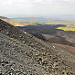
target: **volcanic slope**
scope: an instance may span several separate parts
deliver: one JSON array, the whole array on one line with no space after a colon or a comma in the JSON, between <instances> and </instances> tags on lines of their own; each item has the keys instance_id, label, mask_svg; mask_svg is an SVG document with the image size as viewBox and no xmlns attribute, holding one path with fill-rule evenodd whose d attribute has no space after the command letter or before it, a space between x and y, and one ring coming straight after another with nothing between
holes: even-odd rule
<instances>
[{"instance_id":1,"label":"volcanic slope","mask_svg":"<svg viewBox=\"0 0 75 75\"><path fill-rule=\"evenodd\" d=\"M34 51L32 52L37 52L35 50L31 48L26 45L23 44L18 41L16 41L12 39L11 39L5 35L0 33L0 75L13 75L11 74L16 75L43 75L47 73L49 75L44 69L40 67L40 65L34 62L33 63L32 57L28 56L28 53Z\"/></svg>"},{"instance_id":2,"label":"volcanic slope","mask_svg":"<svg viewBox=\"0 0 75 75\"><path fill-rule=\"evenodd\" d=\"M0 20L0 45L1 43L0 47L1 55L0 53L1 63L0 61L1 65L0 66L2 66L1 69L3 68L2 73L6 73L8 72L6 68L8 68L5 66L8 66L9 70L10 70L9 73L12 72L13 72L17 74L14 75L19 75L18 73L20 72L21 74L20 75L24 75L25 72L27 75L29 75L27 74L32 75L30 73L32 73L35 75L75 75L75 54L74 54L70 52L69 53L66 47L64 48L60 47L60 45L56 46L58 45L50 44L46 43L36 38L30 34L21 30L16 27L15 27L4 21ZM14 62L13 67L11 62ZM10 74L5 74L5 75L9 75ZM8 60L8 62L5 61ZM17 66L20 65L19 67ZM28 69L29 67L29 71Z\"/></svg>"}]
</instances>

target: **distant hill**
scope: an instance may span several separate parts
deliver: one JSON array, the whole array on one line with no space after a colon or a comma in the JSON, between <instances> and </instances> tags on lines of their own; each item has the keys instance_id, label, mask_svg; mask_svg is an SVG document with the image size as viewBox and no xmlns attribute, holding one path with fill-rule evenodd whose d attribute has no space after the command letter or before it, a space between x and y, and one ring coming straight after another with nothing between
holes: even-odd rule
<instances>
[{"instance_id":1,"label":"distant hill","mask_svg":"<svg viewBox=\"0 0 75 75\"><path fill-rule=\"evenodd\" d=\"M28 23L24 23L24 24L20 22L12 20L11 19L6 17L0 16L0 20L1 19L15 26L23 26L28 25Z\"/></svg>"},{"instance_id":2,"label":"distant hill","mask_svg":"<svg viewBox=\"0 0 75 75\"><path fill-rule=\"evenodd\" d=\"M0 16L0 19L9 19L9 18L2 16Z\"/></svg>"}]
</instances>

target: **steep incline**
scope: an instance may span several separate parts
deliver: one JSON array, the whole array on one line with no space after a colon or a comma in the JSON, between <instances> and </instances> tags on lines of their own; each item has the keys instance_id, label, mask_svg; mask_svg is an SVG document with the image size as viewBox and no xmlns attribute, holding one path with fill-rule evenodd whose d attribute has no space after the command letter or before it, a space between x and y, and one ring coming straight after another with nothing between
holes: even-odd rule
<instances>
[{"instance_id":1,"label":"steep incline","mask_svg":"<svg viewBox=\"0 0 75 75\"><path fill-rule=\"evenodd\" d=\"M55 45L51 44L48 44L38 39L31 35L26 32L22 31L15 27L1 20L0 21L0 32L10 37L10 38L20 42L29 46L29 47L33 47L31 48L35 49L36 52L32 51L28 51L30 52L26 54L31 57L34 62L38 64L48 72L52 75L75 75L75 54L73 54L69 52L66 51L66 47L64 51L62 47L61 48L62 48L60 52L60 48L59 48L57 47L56 49ZM46 75L48 75L47 73Z\"/></svg>"},{"instance_id":2,"label":"steep incline","mask_svg":"<svg viewBox=\"0 0 75 75\"><path fill-rule=\"evenodd\" d=\"M43 68L42 68L37 64L33 62L32 57L28 56L28 53L33 51L34 54L35 50L31 48L26 45L24 45L18 41L16 41L12 39L11 39L8 37L0 33L0 75L12 75L12 73L15 75L42 75L46 74L46 70L45 72ZM49 75L48 72L47 75Z\"/></svg>"}]
</instances>

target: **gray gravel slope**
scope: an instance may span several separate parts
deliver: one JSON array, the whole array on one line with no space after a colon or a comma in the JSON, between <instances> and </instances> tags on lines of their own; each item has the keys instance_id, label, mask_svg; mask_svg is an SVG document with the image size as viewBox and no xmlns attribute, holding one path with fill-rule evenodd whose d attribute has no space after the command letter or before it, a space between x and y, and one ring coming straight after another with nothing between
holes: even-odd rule
<instances>
[{"instance_id":1,"label":"gray gravel slope","mask_svg":"<svg viewBox=\"0 0 75 75\"><path fill-rule=\"evenodd\" d=\"M39 64L38 64L34 62L33 63L33 58L30 56L28 56L28 53L32 51L34 52L36 51L26 45L21 44L19 41L15 41L12 39L11 39L8 37L0 33L0 75L2 74L3 75L3 74L6 75L11 75L12 72L14 75L43 75L47 73L47 75L49 75L44 69L39 66Z\"/></svg>"},{"instance_id":2,"label":"gray gravel slope","mask_svg":"<svg viewBox=\"0 0 75 75\"><path fill-rule=\"evenodd\" d=\"M34 69L34 66L36 70L36 72L38 72L39 73L39 75L44 75L44 73L46 73L45 75L48 75L46 72L49 72L49 75L75 75L75 55L74 54L73 55L72 54L66 51L66 49L64 50L61 49L62 51L61 51L59 49L55 47L55 45L54 44L48 44L48 43L46 43L34 37L34 36L32 36L31 34L29 34L27 32L22 31L12 25L11 25L1 20L0 20L0 31L2 33L0 37L1 37L1 40L3 40L3 42L1 42L1 44L3 43L3 45L0 45L0 46L2 49L0 49L3 52L1 53L2 56L4 54L4 55L6 55L5 57L8 56L7 58L9 58L10 57L10 59L15 59L15 60L13 60L13 61L17 62L17 61L22 64L22 65L23 63L27 65L29 65L30 68L32 64L32 68ZM7 37L5 36L4 35L6 35L10 37L9 39L10 41L7 40ZM7 42L11 43L11 46L9 44L5 44L5 42L7 43ZM11 49L13 45L16 47L16 49L15 48ZM13 44L17 43L18 47L16 45ZM21 69L19 71L23 71L23 69ZM5 40L2 38L5 37ZM33 63L30 65L29 63ZM10 42L13 41L13 43ZM5 47L4 47L4 44L5 44ZM23 68L27 70L26 68ZM34 71L31 72L34 73ZM6 39L7 41L5 41ZM37 66L36 68L35 66ZM42 72L40 73L40 71ZM35 73L34 75L36 75ZM14 56L13 56L14 53ZM38 67L39 67L39 70ZM3 51L3 50L5 50ZM26 57L28 57L26 58ZM27 61L27 60L29 60ZM29 61L31 61L29 62ZM16 65L17 66L17 64ZM39 67L39 66L41 66ZM42 67L40 68L40 67ZM44 71L44 70L46 70ZM29 75L31 75L29 74ZM3 35L4 34L4 35ZM3 36L3 37L2 36ZM3 42L4 42L4 43ZM3 53L3 54L2 53ZM6 54L7 54L7 55ZM3 57L4 58L4 57ZM36 65L37 64L37 65ZM39 65L38 64L39 64ZM35 66L34 65L35 65ZM37 65L38 65L38 66ZM19 68L18 68L19 69Z\"/></svg>"}]
</instances>

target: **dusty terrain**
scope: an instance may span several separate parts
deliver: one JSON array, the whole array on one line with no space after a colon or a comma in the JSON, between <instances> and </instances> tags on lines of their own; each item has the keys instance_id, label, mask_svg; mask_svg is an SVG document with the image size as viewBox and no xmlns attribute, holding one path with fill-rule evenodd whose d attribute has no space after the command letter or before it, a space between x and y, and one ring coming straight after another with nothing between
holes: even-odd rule
<instances>
[{"instance_id":1,"label":"dusty terrain","mask_svg":"<svg viewBox=\"0 0 75 75\"><path fill-rule=\"evenodd\" d=\"M75 48L73 47L68 46L64 45L61 45L53 43L54 44L50 43L47 43L39 39L28 33L21 30L16 27L15 27L12 25L1 20L0 21L0 75L13 75L11 74L18 75L75 75L75 56L74 52L70 51L73 49L74 50ZM69 51L68 49L69 47Z\"/></svg>"}]
</instances>

